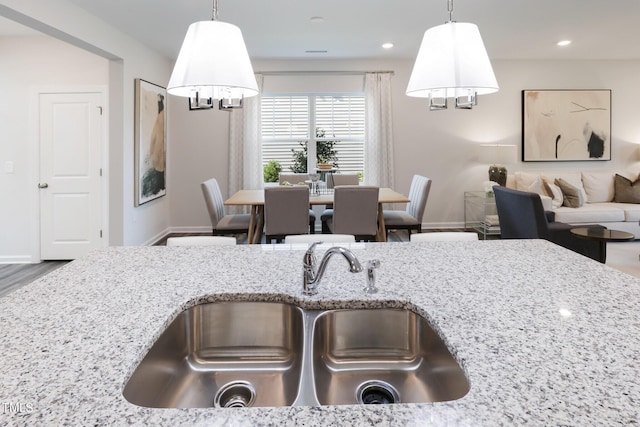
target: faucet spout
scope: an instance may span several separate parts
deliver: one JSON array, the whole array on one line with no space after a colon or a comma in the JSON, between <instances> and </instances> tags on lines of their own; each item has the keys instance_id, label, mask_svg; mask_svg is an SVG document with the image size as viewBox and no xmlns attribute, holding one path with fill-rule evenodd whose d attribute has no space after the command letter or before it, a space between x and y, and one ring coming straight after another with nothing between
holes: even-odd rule
<instances>
[{"instance_id":1,"label":"faucet spout","mask_svg":"<svg viewBox=\"0 0 640 427\"><path fill-rule=\"evenodd\" d=\"M362 271L362 266L354 254L349 250L343 247L338 246L329 248L325 253L316 271L316 258L314 252L315 246L323 242L315 242L310 247L305 254L303 262L304 263L303 282L303 293L307 295L312 295L316 294L318 285L325 272L328 261L335 254L341 254L347 261L349 265L349 271L352 273L357 273Z\"/></svg>"}]
</instances>

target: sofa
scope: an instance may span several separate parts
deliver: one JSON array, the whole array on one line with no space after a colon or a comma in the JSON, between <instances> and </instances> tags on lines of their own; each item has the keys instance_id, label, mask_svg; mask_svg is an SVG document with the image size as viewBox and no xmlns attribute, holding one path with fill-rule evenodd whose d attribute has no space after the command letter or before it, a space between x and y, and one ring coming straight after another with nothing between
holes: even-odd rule
<instances>
[{"instance_id":1,"label":"sofa","mask_svg":"<svg viewBox=\"0 0 640 427\"><path fill-rule=\"evenodd\" d=\"M640 240L640 180L638 180L639 171L624 170L613 172L596 172L588 171L566 172L561 171L539 172L516 172L508 175L506 187L540 194L545 209L554 213L556 221L576 225L599 224L609 228L629 232L635 235Z\"/></svg>"}]
</instances>

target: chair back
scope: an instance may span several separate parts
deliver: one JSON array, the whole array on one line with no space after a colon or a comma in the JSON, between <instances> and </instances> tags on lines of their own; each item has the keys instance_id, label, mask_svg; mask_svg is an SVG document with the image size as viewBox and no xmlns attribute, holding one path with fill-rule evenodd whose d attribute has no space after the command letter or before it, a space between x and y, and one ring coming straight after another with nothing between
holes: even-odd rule
<instances>
[{"instance_id":1,"label":"chair back","mask_svg":"<svg viewBox=\"0 0 640 427\"><path fill-rule=\"evenodd\" d=\"M546 219L542 202L539 195L535 193L521 191L499 186L493 187L501 234L502 239L535 239L547 237L548 231L548 224Z\"/></svg>"},{"instance_id":2,"label":"chair back","mask_svg":"<svg viewBox=\"0 0 640 427\"><path fill-rule=\"evenodd\" d=\"M214 236L185 236L183 237L172 237L168 238L166 242L166 246L208 246L231 245L235 245L238 243L234 237Z\"/></svg>"},{"instance_id":3,"label":"chair back","mask_svg":"<svg viewBox=\"0 0 640 427\"><path fill-rule=\"evenodd\" d=\"M414 234L410 235L410 241L413 242L440 241L477 241L478 237L477 233L473 232L431 232L429 233L422 233Z\"/></svg>"},{"instance_id":4,"label":"chair back","mask_svg":"<svg viewBox=\"0 0 640 427\"><path fill-rule=\"evenodd\" d=\"M308 173L279 173L279 185L283 185L284 182L288 182L290 184L297 185L301 182L305 183L304 182L310 179Z\"/></svg>"},{"instance_id":5,"label":"chair back","mask_svg":"<svg viewBox=\"0 0 640 427\"><path fill-rule=\"evenodd\" d=\"M307 234L305 235L289 235L285 237L285 244L311 243L320 241L324 243L355 243L355 236L351 235L341 234Z\"/></svg>"},{"instance_id":6,"label":"chair back","mask_svg":"<svg viewBox=\"0 0 640 427\"><path fill-rule=\"evenodd\" d=\"M359 185L359 178L358 174L350 174L346 173L344 174L327 174L325 178L328 188L333 188L337 186L344 185Z\"/></svg>"},{"instance_id":7,"label":"chair back","mask_svg":"<svg viewBox=\"0 0 640 427\"><path fill-rule=\"evenodd\" d=\"M379 188L374 186L368 186L351 185L347 186L335 186L334 197L333 219L331 229L333 233L342 234L349 234L357 236L376 236L378 227L377 222Z\"/></svg>"},{"instance_id":8,"label":"chair back","mask_svg":"<svg viewBox=\"0 0 640 427\"><path fill-rule=\"evenodd\" d=\"M291 234L307 234L309 231L309 188L306 186L278 186L278 187L265 187L265 205L264 209L265 223L265 232L266 236L285 236Z\"/></svg>"},{"instance_id":9,"label":"chair back","mask_svg":"<svg viewBox=\"0 0 640 427\"><path fill-rule=\"evenodd\" d=\"M218 184L216 178L212 178L200 184L213 228L215 229L219 221L225 216L224 201Z\"/></svg>"},{"instance_id":10,"label":"chair back","mask_svg":"<svg viewBox=\"0 0 640 427\"><path fill-rule=\"evenodd\" d=\"M424 214L432 180L420 175L414 175L411 184L408 197L411 201L407 204L406 213L410 215L420 222L422 221Z\"/></svg>"}]
</instances>

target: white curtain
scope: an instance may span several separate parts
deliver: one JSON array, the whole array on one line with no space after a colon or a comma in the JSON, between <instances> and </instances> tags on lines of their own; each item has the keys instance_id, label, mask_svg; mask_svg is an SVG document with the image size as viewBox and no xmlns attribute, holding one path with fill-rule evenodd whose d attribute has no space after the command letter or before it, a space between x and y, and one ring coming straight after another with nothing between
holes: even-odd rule
<instances>
[{"instance_id":1,"label":"white curtain","mask_svg":"<svg viewBox=\"0 0 640 427\"><path fill-rule=\"evenodd\" d=\"M392 121L391 73L365 73L365 153L364 182L369 185L394 188L393 132Z\"/></svg>"},{"instance_id":2,"label":"white curtain","mask_svg":"<svg viewBox=\"0 0 640 427\"><path fill-rule=\"evenodd\" d=\"M263 176L260 128L261 106L261 95L263 84L263 78L262 74L255 74L256 79L260 93L256 96L244 99L243 109L235 109L231 111L229 135L229 197L242 189L263 189ZM240 209L229 209L231 213Z\"/></svg>"}]
</instances>

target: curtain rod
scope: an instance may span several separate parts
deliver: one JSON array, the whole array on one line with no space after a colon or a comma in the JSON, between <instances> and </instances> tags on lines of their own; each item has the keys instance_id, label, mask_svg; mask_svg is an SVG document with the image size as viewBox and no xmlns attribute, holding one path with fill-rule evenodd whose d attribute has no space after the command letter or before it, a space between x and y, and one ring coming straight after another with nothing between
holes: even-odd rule
<instances>
[{"instance_id":1,"label":"curtain rod","mask_svg":"<svg viewBox=\"0 0 640 427\"><path fill-rule=\"evenodd\" d=\"M386 73L394 75L394 71L387 70L383 71L270 71L262 72L258 71L255 73L267 76L271 75L275 76L284 75L282 76L289 75L364 75L368 73Z\"/></svg>"}]
</instances>

